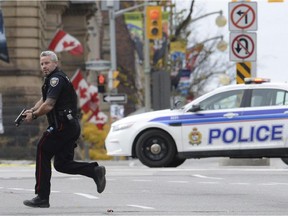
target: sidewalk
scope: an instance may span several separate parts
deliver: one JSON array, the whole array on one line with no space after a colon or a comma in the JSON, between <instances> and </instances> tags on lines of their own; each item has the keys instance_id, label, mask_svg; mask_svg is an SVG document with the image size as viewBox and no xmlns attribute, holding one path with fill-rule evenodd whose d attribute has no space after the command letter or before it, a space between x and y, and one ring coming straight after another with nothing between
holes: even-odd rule
<instances>
[{"instance_id":1,"label":"sidewalk","mask_svg":"<svg viewBox=\"0 0 288 216\"><path fill-rule=\"evenodd\" d=\"M275 167L281 168L288 169L288 165L287 165L279 158L274 158L266 159L268 158L260 159L240 159L218 158L204 158L202 159L188 159L179 167L184 168L198 168L208 166L209 168L230 167L254 167L256 166L265 168L270 167L270 168ZM116 160L96 160L100 165L109 166L139 167L146 167L137 159L120 160L114 159ZM35 166L35 160L0 160L0 167L19 166ZM88 162L94 162L92 160Z\"/></svg>"},{"instance_id":2,"label":"sidewalk","mask_svg":"<svg viewBox=\"0 0 288 216\"><path fill-rule=\"evenodd\" d=\"M135 159L130 159L126 160L101 160L97 161L100 165L109 166L143 166L139 160ZM35 161L33 160L1 160L0 158L0 167L7 166L31 166L35 165ZM93 160L89 161L87 162L93 162Z\"/></svg>"}]
</instances>

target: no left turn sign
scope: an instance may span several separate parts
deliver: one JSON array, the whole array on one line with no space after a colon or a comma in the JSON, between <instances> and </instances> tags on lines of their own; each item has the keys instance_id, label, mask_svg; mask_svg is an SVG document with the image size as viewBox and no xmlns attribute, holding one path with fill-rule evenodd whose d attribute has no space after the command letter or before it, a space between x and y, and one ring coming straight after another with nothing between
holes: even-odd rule
<instances>
[{"instance_id":1,"label":"no left turn sign","mask_svg":"<svg viewBox=\"0 0 288 216\"><path fill-rule=\"evenodd\" d=\"M257 3L255 2L245 2L247 3L241 2L230 2L229 5L229 13L230 17L229 22L229 30L232 31L242 30L251 31L256 31L257 29Z\"/></svg>"},{"instance_id":2,"label":"no left turn sign","mask_svg":"<svg viewBox=\"0 0 288 216\"><path fill-rule=\"evenodd\" d=\"M256 61L256 33L237 33L234 32L230 33L230 60L239 62L246 61Z\"/></svg>"}]
</instances>

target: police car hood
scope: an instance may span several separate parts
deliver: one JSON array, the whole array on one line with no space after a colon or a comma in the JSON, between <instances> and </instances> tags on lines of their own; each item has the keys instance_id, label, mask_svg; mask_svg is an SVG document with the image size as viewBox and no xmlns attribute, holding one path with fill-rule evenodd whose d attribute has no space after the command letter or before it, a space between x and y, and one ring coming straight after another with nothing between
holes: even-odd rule
<instances>
[{"instance_id":1,"label":"police car hood","mask_svg":"<svg viewBox=\"0 0 288 216\"><path fill-rule=\"evenodd\" d=\"M166 110L161 110L157 111L147 112L139 114L129 116L119 120L113 123L112 126L114 125L131 122L136 122L143 121L147 122L153 120L153 119L161 117L178 115L184 111L180 109L171 110L169 109L164 109Z\"/></svg>"}]
</instances>

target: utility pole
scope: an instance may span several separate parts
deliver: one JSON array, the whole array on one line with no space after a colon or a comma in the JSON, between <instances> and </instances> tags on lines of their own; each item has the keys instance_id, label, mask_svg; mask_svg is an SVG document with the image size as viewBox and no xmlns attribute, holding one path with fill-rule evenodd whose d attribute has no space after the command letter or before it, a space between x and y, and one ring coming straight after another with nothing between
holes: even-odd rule
<instances>
[{"instance_id":1,"label":"utility pole","mask_svg":"<svg viewBox=\"0 0 288 216\"><path fill-rule=\"evenodd\" d=\"M116 46L115 22L115 18L127 12L132 11L138 8L143 7L144 7L144 17L145 15L146 8L149 4L147 0L145 3L136 6L121 10L115 12L114 3L114 1L107 1L107 7L109 12L110 36L111 45L110 46L111 64L111 68L109 71L108 75L109 83L112 82L113 73L117 68ZM151 77L150 70L150 66L149 45L149 41L144 31L144 63L145 85L145 111L150 111L151 109L151 88L150 81ZM144 19L144 30L145 31L146 27L146 19Z\"/></svg>"},{"instance_id":2,"label":"utility pole","mask_svg":"<svg viewBox=\"0 0 288 216\"><path fill-rule=\"evenodd\" d=\"M115 14L114 1L107 1L107 6L109 14L109 23L110 41L110 51L111 67L108 73L108 85L109 93L113 88L113 70L114 72L117 68L116 42L115 25Z\"/></svg>"},{"instance_id":3,"label":"utility pole","mask_svg":"<svg viewBox=\"0 0 288 216\"><path fill-rule=\"evenodd\" d=\"M145 86L144 84L145 92L145 110L146 112L151 110L151 83L150 85L151 79L151 74L149 50L149 40L146 33L144 31L144 64ZM146 30L147 22L146 15L145 11L144 14L144 28L142 29ZM145 1L144 11L147 9L148 3L149 2Z\"/></svg>"}]
</instances>

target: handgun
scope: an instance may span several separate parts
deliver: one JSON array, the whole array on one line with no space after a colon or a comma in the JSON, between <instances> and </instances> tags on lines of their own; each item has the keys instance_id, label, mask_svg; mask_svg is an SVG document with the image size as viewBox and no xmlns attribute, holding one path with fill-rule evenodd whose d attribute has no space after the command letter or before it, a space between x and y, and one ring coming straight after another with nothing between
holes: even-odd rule
<instances>
[{"instance_id":1,"label":"handgun","mask_svg":"<svg viewBox=\"0 0 288 216\"><path fill-rule=\"evenodd\" d=\"M22 122L26 116L27 115L23 115L26 110L25 107L20 113L17 118L16 118L14 122L15 122L16 127L18 127Z\"/></svg>"}]
</instances>

